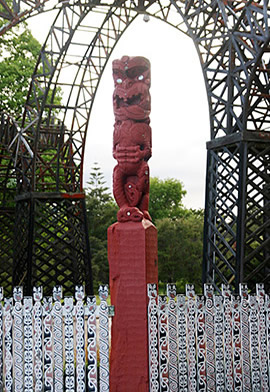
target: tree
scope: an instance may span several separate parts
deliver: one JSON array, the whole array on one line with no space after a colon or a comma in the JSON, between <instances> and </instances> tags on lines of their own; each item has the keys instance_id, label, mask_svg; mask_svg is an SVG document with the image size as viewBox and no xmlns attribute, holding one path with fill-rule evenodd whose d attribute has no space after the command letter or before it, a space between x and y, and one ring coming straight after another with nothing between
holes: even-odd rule
<instances>
[{"instance_id":1,"label":"tree","mask_svg":"<svg viewBox=\"0 0 270 392\"><path fill-rule=\"evenodd\" d=\"M27 22L21 22L20 24L7 31L6 33L0 36L0 112L4 111L16 118L22 115L23 110L28 94L31 78L35 68L41 49L41 44L36 40L27 26ZM54 99L54 103L59 104L61 101L62 92L58 87L54 93L52 89L48 93L48 99ZM54 109L53 113L56 117L59 111L60 110ZM0 28L4 21L0 19Z\"/></svg>"},{"instance_id":2,"label":"tree","mask_svg":"<svg viewBox=\"0 0 270 392\"><path fill-rule=\"evenodd\" d=\"M182 202L183 197L186 195L182 182L176 179L170 178L162 180L157 177L150 178L150 191L149 212L154 222L155 222L159 219L168 218L175 219L181 216L184 210Z\"/></svg>"},{"instance_id":3,"label":"tree","mask_svg":"<svg viewBox=\"0 0 270 392\"><path fill-rule=\"evenodd\" d=\"M88 186L86 189L86 204L90 238L90 243L92 262L94 288L97 289L100 284L108 283L109 279L109 269L107 255L107 228L118 219L116 216L118 208L111 195L104 179L104 176L96 162L90 173L90 178L88 182Z\"/></svg>"},{"instance_id":4,"label":"tree","mask_svg":"<svg viewBox=\"0 0 270 392\"><path fill-rule=\"evenodd\" d=\"M27 95L31 78L41 47L40 43L34 38L31 32L27 27L26 23L24 22L10 30L0 37L0 111L5 111L15 116L15 117L21 114ZM0 26L4 22L0 21Z\"/></svg>"},{"instance_id":5,"label":"tree","mask_svg":"<svg viewBox=\"0 0 270 392\"><path fill-rule=\"evenodd\" d=\"M198 211L189 210L188 213L177 219L173 220L169 218L165 218L158 220L156 225L158 230L158 247L159 269L159 281L164 283L171 282L176 283L179 291L184 292L186 283L190 283L195 284L197 291L201 290L202 276L203 239L203 214L202 210Z\"/></svg>"}]
</instances>

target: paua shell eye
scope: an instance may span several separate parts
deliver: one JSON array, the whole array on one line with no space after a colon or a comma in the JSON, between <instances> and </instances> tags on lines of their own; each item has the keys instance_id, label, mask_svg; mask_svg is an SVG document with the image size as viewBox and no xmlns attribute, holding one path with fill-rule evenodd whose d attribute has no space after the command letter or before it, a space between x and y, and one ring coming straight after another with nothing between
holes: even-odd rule
<instances>
[{"instance_id":1,"label":"paua shell eye","mask_svg":"<svg viewBox=\"0 0 270 392\"><path fill-rule=\"evenodd\" d=\"M119 78L115 81L119 84L123 83L122 82L122 79L120 78Z\"/></svg>"},{"instance_id":2,"label":"paua shell eye","mask_svg":"<svg viewBox=\"0 0 270 392\"><path fill-rule=\"evenodd\" d=\"M144 79L144 76L143 75L139 75L138 77L138 81L139 79L140 81Z\"/></svg>"}]
</instances>

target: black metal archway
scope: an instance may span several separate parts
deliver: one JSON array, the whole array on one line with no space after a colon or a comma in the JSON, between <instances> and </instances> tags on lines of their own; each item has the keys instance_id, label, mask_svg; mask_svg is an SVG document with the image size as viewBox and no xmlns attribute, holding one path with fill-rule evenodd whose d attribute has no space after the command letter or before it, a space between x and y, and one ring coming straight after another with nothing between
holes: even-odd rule
<instances>
[{"instance_id":1,"label":"black metal archway","mask_svg":"<svg viewBox=\"0 0 270 392\"><path fill-rule=\"evenodd\" d=\"M13 146L13 157L16 167L19 194L16 199L16 242L14 283L24 282L28 286L38 283L44 274L44 266L50 265L49 282L56 276L59 283L64 283L78 271L75 281L80 282L86 268L90 271L82 186L83 160L86 134L92 107L101 76L114 47L126 29L139 14L148 14L168 23L192 38L199 54L206 84L211 122L211 140L207 143L208 153L204 245L204 281L213 283L218 289L221 283L230 284L236 291L239 282L246 281L252 289L256 281L264 282L269 285L270 222L269 203L269 153L270 149L269 106L269 27L270 8L267 1L177 1L139 1L119 1L59 2L56 6L58 13L42 49L33 76L23 118L19 128L15 127L20 136L11 136L7 144ZM42 223L40 216L49 216ZM3 265L0 278L7 268ZM59 101L60 90L63 97ZM9 126L14 129L12 120Z\"/></svg>"}]
</instances>

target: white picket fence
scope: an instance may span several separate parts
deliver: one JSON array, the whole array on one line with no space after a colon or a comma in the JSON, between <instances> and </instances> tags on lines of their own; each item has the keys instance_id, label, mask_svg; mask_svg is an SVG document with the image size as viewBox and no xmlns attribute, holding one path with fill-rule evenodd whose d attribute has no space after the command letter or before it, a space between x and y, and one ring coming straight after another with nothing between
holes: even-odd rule
<instances>
[{"instance_id":1,"label":"white picket fence","mask_svg":"<svg viewBox=\"0 0 270 392\"><path fill-rule=\"evenodd\" d=\"M167 285L167 296L158 296L156 285L148 285L149 305L148 309L150 376L150 392L207 391L239 391L243 392L256 391L270 391L270 305L269 296L265 294L263 285L257 284L256 294L249 294L246 285L240 285L240 295L231 295L228 286L222 286L222 295L215 295L211 285L205 285L204 296L195 294L193 285L186 285L186 295L181 294L177 295L175 285Z\"/></svg>"},{"instance_id":2,"label":"white picket fence","mask_svg":"<svg viewBox=\"0 0 270 392\"><path fill-rule=\"evenodd\" d=\"M246 285L240 285L240 295L232 296L227 286L222 286L222 295L215 295L212 286L206 284L204 296L196 295L192 285L186 285L186 294L176 294L175 285L167 285L167 296L158 295L156 285L148 285L149 304L148 311L150 392L207 391L270 391L270 303L269 296L265 294L263 286L258 284L256 294L249 294ZM108 286L101 286L99 291L100 305L96 306L96 298L92 296L85 298L83 287L77 286L75 292L75 299L71 297L62 298L61 288L55 286L52 297L42 297L42 288L34 288L32 297L23 297L22 287L14 288L13 298L3 298L3 291L0 289L0 391L11 392L15 391L28 392L58 391L83 392L109 391L109 359L110 327L109 316L113 309L108 304Z\"/></svg>"},{"instance_id":3,"label":"white picket fence","mask_svg":"<svg viewBox=\"0 0 270 392\"><path fill-rule=\"evenodd\" d=\"M107 305L108 293L108 286L101 286L99 290L100 304L97 308L95 296L87 297L85 302L84 288L78 285L75 290L75 302L72 296L62 299L62 292L61 287L54 287L53 292L53 297L42 297L42 288L34 288L32 297L23 297L22 287L14 287L13 298L4 298L4 305L2 305L3 297L3 289L0 293L0 391L11 392L72 391L109 391L109 312L111 308Z\"/></svg>"}]
</instances>

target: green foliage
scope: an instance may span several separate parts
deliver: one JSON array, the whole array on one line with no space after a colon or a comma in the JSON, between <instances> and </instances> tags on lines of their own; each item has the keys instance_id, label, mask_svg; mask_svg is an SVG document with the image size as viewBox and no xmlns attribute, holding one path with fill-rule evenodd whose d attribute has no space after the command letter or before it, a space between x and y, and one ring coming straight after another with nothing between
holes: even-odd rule
<instances>
[{"instance_id":1,"label":"green foliage","mask_svg":"<svg viewBox=\"0 0 270 392\"><path fill-rule=\"evenodd\" d=\"M24 23L19 26L17 26L0 37L0 111L5 111L15 116L20 115L27 96L30 81L41 47L40 43L34 38L31 32Z\"/></svg>"},{"instance_id":2,"label":"green foliage","mask_svg":"<svg viewBox=\"0 0 270 392\"><path fill-rule=\"evenodd\" d=\"M159 279L161 292L166 289L165 284L169 282L173 282L177 284L177 288L179 292L184 292L186 283L194 283L198 292L201 288L203 237L203 211L183 208L182 199L186 193L181 182L175 179L161 180L157 178L151 179L150 204L150 212L155 220L158 231ZM113 200L100 169L96 162L90 174L90 178L86 192L86 200L88 220L90 232L90 242L92 258L92 263L95 291L100 283L108 283L109 277L109 268L107 258L107 229L111 224L117 220L116 216L118 208L116 204Z\"/></svg>"},{"instance_id":3,"label":"green foliage","mask_svg":"<svg viewBox=\"0 0 270 392\"><path fill-rule=\"evenodd\" d=\"M163 180L159 179L158 177L150 178L150 194L149 211L154 223L159 219L168 218L175 219L181 216L183 211L183 207L182 200L186 193L186 191L184 190L182 182L176 179L170 178Z\"/></svg>"},{"instance_id":4,"label":"green foliage","mask_svg":"<svg viewBox=\"0 0 270 392\"><path fill-rule=\"evenodd\" d=\"M157 221L156 225L158 230L158 246L159 268L159 280L164 283L173 282L177 284L177 289L181 292L185 293L185 283L191 283L195 284L197 292L201 290L202 268L203 244L203 215L201 211L190 211L190 210L180 218L174 220L167 218Z\"/></svg>"},{"instance_id":5,"label":"green foliage","mask_svg":"<svg viewBox=\"0 0 270 392\"><path fill-rule=\"evenodd\" d=\"M97 164L98 163L94 163L86 191L86 200L87 214L90 237L90 243L92 259L92 263L94 286L95 290L98 288L99 284L104 284L109 282L109 269L107 257L107 228L117 220L116 216L118 208L111 195L104 179L103 174Z\"/></svg>"}]
</instances>

